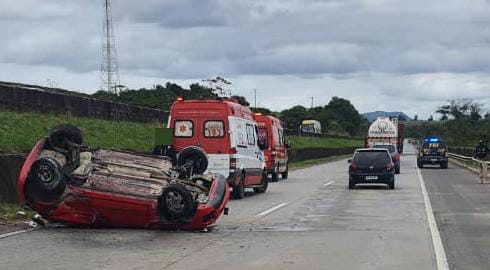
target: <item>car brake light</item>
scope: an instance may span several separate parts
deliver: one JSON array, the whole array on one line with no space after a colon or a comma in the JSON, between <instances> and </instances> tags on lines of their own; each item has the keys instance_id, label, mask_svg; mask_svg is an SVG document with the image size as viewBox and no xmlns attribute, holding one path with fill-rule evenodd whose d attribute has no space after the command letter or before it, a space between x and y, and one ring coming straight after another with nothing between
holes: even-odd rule
<instances>
[{"instance_id":1,"label":"car brake light","mask_svg":"<svg viewBox=\"0 0 490 270\"><path fill-rule=\"evenodd\" d=\"M393 166L392 162L389 162L386 167L387 171L392 171L393 170Z\"/></svg>"},{"instance_id":2,"label":"car brake light","mask_svg":"<svg viewBox=\"0 0 490 270\"><path fill-rule=\"evenodd\" d=\"M351 167L351 171L357 171L358 168L356 163L352 162L351 165L350 169Z\"/></svg>"},{"instance_id":3,"label":"car brake light","mask_svg":"<svg viewBox=\"0 0 490 270\"><path fill-rule=\"evenodd\" d=\"M175 99L178 101L184 101L184 98L181 96L179 96Z\"/></svg>"}]
</instances>

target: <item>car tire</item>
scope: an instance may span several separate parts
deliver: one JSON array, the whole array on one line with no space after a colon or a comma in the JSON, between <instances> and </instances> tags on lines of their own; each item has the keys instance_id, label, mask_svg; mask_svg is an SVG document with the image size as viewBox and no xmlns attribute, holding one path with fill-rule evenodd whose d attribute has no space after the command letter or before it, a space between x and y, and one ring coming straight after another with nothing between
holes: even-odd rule
<instances>
[{"instance_id":1,"label":"car tire","mask_svg":"<svg viewBox=\"0 0 490 270\"><path fill-rule=\"evenodd\" d=\"M395 181L394 176L391 181L391 182L388 183L389 189L395 189Z\"/></svg>"},{"instance_id":2,"label":"car tire","mask_svg":"<svg viewBox=\"0 0 490 270\"><path fill-rule=\"evenodd\" d=\"M177 165L180 166L184 165L189 159L193 162L192 171L193 174L201 174L205 172L208 166L208 160L206 154L202 149L202 148L195 146L189 146L182 150L179 154L177 158Z\"/></svg>"},{"instance_id":3,"label":"car tire","mask_svg":"<svg viewBox=\"0 0 490 270\"><path fill-rule=\"evenodd\" d=\"M35 202L39 201L46 202L54 202L58 200L64 192L66 188L66 178L60 165L56 160L49 158L42 158L35 161L31 166L24 188L26 198L31 202Z\"/></svg>"},{"instance_id":4,"label":"car tire","mask_svg":"<svg viewBox=\"0 0 490 270\"><path fill-rule=\"evenodd\" d=\"M355 182L350 179L349 180L348 188L350 189L354 189L355 187Z\"/></svg>"},{"instance_id":5,"label":"car tire","mask_svg":"<svg viewBox=\"0 0 490 270\"><path fill-rule=\"evenodd\" d=\"M64 150L69 150L73 148L72 144L82 145L83 139L81 130L77 127L72 125L66 124L62 124L52 129L49 136L48 140L52 147L56 149L56 148Z\"/></svg>"},{"instance_id":6,"label":"car tire","mask_svg":"<svg viewBox=\"0 0 490 270\"><path fill-rule=\"evenodd\" d=\"M419 168L423 168L424 167L422 163L421 162L417 162L417 167Z\"/></svg>"},{"instance_id":7,"label":"car tire","mask_svg":"<svg viewBox=\"0 0 490 270\"><path fill-rule=\"evenodd\" d=\"M233 187L232 194L234 199L243 199L245 196L245 182L244 184L245 178L243 174L241 174L240 173L239 178L240 179L238 185L234 185Z\"/></svg>"},{"instance_id":8,"label":"car tire","mask_svg":"<svg viewBox=\"0 0 490 270\"><path fill-rule=\"evenodd\" d=\"M160 215L163 215L166 219L170 219L184 218L188 219L193 217L195 215L197 208L197 203L192 196L191 192L184 186L180 184L170 184L169 186L165 187L160 197L158 197L157 206L158 211Z\"/></svg>"},{"instance_id":9,"label":"car tire","mask_svg":"<svg viewBox=\"0 0 490 270\"><path fill-rule=\"evenodd\" d=\"M262 176L262 180L261 185L260 187L253 188L254 192L257 193L265 193L268 187L268 179L267 174L264 173Z\"/></svg>"}]
</instances>

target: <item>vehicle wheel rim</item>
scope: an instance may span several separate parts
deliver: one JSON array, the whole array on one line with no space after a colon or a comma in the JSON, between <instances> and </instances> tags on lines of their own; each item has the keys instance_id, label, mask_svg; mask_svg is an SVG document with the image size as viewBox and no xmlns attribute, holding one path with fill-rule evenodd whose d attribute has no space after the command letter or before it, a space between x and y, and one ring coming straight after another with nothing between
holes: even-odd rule
<instances>
[{"instance_id":1,"label":"vehicle wheel rim","mask_svg":"<svg viewBox=\"0 0 490 270\"><path fill-rule=\"evenodd\" d=\"M37 174L38 179L40 179L43 183L47 183L51 182L53 177L53 173L51 169L47 166L43 165L45 166L40 166L40 168Z\"/></svg>"},{"instance_id":2,"label":"vehicle wheel rim","mask_svg":"<svg viewBox=\"0 0 490 270\"><path fill-rule=\"evenodd\" d=\"M167 205L170 210L179 213L183 211L184 207L184 200L181 194L174 192L170 192L167 194L166 201Z\"/></svg>"}]
</instances>

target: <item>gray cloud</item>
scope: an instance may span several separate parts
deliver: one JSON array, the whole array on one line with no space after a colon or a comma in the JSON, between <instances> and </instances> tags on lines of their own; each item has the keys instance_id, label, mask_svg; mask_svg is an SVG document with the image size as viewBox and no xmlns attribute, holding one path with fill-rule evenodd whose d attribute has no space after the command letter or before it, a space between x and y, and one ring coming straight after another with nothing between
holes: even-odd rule
<instances>
[{"instance_id":1,"label":"gray cloud","mask_svg":"<svg viewBox=\"0 0 490 270\"><path fill-rule=\"evenodd\" d=\"M383 100L391 98L391 92L396 91L412 103L443 101L452 97L466 96L486 100L490 94L487 78L490 71L490 3L482 0L461 1L343 0L234 0L149 0L143 1L119 0L112 3L118 53L123 83L140 87L146 81L166 80L189 81L219 75L237 79L236 87L260 87L266 77L271 94L289 87L281 83L286 77L289 85L308 85L310 95L325 96L325 82L329 89L344 89L354 101L359 90ZM71 80L64 84L92 91L99 87L98 76L87 81L86 74L95 74L100 67L102 7L100 1L25 0L21 1L8 0L0 2L0 65L16 67L1 79L18 78L20 70L42 68L49 71L62 70ZM298 97L291 87L282 105L270 103L272 107L283 108L291 96L293 103ZM383 105L372 103L358 106L375 109ZM45 78L27 78L26 81L44 81Z\"/></svg>"}]
</instances>

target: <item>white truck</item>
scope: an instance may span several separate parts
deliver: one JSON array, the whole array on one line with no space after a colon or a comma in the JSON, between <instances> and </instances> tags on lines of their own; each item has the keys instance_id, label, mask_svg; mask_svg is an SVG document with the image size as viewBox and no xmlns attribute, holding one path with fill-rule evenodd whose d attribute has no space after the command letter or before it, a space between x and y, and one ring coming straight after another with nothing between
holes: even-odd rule
<instances>
[{"instance_id":1,"label":"white truck","mask_svg":"<svg viewBox=\"0 0 490 270\"><path fill-rule=\"evenodd\" d=\"M403 146L403 124L399 123L398 118L379 118L371 124L368 131L368 135L365 139L365 147L373 147L374 144L384 144L388 143L393 145L397 147L399 153L403 151L399 148Z\"/></svg>"},{"instance_id":2,"label":"white truck","mask_svg":"<svg viewBox=\"0 0 490 270\"><path fill-rule=\"evenodd\" d=\"M319 121L315 120L303 120L301 125L300 128L301 132L306 133L314 133L318 134L321 133L321 124Z\"/></svg>"}]
</instances>

